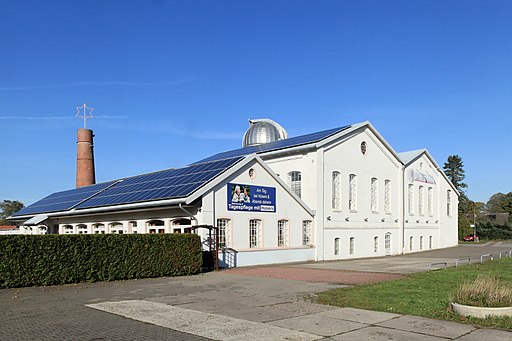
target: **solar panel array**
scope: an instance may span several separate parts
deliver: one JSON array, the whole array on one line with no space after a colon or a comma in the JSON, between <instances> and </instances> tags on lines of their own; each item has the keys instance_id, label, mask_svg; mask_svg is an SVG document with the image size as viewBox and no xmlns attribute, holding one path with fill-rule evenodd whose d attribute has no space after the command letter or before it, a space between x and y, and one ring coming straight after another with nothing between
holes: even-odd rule
<instances>
[{"instance_id":1,"label":"solar panel array","mask_svg":"<svg viewBox=\"0 0 512 341\"><path fill-rule=\"evenodd\" d=\"M344 127L336 128L314 133L290 138L278 141L253 146L249 146L238 149L220 153L204 159L197 163L207 162L240 156L248 155L254 153L259 153L277 150L317 142L336 133L351 127L349 125Z\"/></svg>"},{"instance_id":2,"label":"solar panel array","mask_svg":"<svg viewBox=\"0 0 512 341\"><path fill-rule=\"evenodd\" d=\"M112 205L132 203L153 200L178 198L187 196L199 188L242 159L241 157L233 158L206 163L198 164L178 169L171 169L153 173L140 175L125 179L106 191L102 192L77 206L78 209Z\"/></svg>"},{"instance_id":3,"label":"solar panel array","mask_svg":"<svg viewBox=\"0 0 512 341\"><path fill-rule=\"evenodd\" d=\"M242 157L237 157L211 162L198 164L178 169L170 169L99 184L61 192L55 193L27 207L15 214L17 216L31 214L46 213L72 209L79 209L156 200L186 197L242 159Z\"/></svg>"},{"instance_id":4,"label":"solar panel array","mask_svg":"<svg viewBox=\"0 0 512 341\"><path fill-rule=\"evenodd\" d=\"M15 213L15 215L20 216L29 214L46 213L67 210L84 200L103 190L114 183L116 181L111 181L109 182L101 183L76 189L63 191L54 193Z\"/></svg>"}]
</instances>

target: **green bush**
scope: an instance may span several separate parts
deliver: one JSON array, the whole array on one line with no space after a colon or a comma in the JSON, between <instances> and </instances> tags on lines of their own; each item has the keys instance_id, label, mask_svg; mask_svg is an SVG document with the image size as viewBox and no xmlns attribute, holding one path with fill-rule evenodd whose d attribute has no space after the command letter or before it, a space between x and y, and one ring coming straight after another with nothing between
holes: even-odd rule
<instances>
[{"instance_id":1,"label":"green bush","mask_svg":"<svg viewBox=\"0 0 512 341\"><path fill-rule=\"evenodd\" d=\"M199 272L202 264L202 254L199 236L192 234L145 234L123 235L84 235L13 235L0 237L0 288L51 285L84 282L107 281L153 277L191 275Z\"/></svg>"},{"instance_id":2,"label":"green bush","mask_svg":"<svg viewBox=\"0 0 512 341\"><path fill-rule=\"evenodd\" d=\"M482 222L477 224L477 234L481 239L500 240L505 240L512 239L512 225L500 225L496 223L492 222Z\"/></svg>"}]
</instances>

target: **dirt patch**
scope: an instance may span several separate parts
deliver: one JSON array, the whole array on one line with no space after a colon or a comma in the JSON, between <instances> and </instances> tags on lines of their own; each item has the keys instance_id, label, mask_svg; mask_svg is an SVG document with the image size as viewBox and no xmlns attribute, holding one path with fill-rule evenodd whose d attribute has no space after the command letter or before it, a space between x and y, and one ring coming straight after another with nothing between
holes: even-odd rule
<instances>
[{"instance_id":1,"label":"dirt patch","mask_svg":"<svg viewBox=\"0 0 512 341\"><path fill-rule=\"evenodd\" d=\"M399 279L405 276L397 274L377 273L322 269L315 269L295 267L255 267L253 268L234 268L223 270L222 273L269 278L285 279L312 282L353 285L366 284L385 281Z\"/></svg>"}]
</instances>

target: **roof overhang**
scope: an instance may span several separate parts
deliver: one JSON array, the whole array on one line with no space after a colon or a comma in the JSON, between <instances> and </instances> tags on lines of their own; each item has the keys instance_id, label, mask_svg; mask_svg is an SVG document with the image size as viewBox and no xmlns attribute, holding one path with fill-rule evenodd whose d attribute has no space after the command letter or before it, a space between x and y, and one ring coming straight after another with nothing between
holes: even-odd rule
<instances>
[{"instance_id":1,"label":"roof overhang","mask_svg":"<svg viewBox=\"0 0 512 341\"><path fill-rule=\"evenodd\" d=\"M49 218L48 215L44 214L38 214L40 215L36 215L29 219L25 221L22 225L27 226L33 226L38 225Z\"/></svg>"}]
</instances>

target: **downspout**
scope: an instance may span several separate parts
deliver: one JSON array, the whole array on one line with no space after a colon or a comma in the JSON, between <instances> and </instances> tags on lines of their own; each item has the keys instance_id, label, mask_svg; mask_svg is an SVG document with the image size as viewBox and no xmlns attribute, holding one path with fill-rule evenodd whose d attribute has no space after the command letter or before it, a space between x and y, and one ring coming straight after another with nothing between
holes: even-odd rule
<instances>
[{"instance_id":1,"label":"downspout","mask_svg":"<svg viewBox=\"0 0 512 341\"><path fill-rule=\"evenodd\" d=\"M402 192L402 243L402 247L401 254L405 254L405 236L406 206L407 201L406 194L408 190L408 187L406 186L405 179L405 171L406 167L404 164L401 172Z\"/></svg>"},{"instance_id":2,"label":"downspout","mask_svg":"<svg viewBox=\"0 0 512 341\"><path fill-rule=\"evenodd\" d=\"M196 226L198 221L196 217L194 216L182 206L182 203L179 203L179 209L180 209L188 215L191 220L193 220L196 222Z\"/></svg>"}]
</instances>

